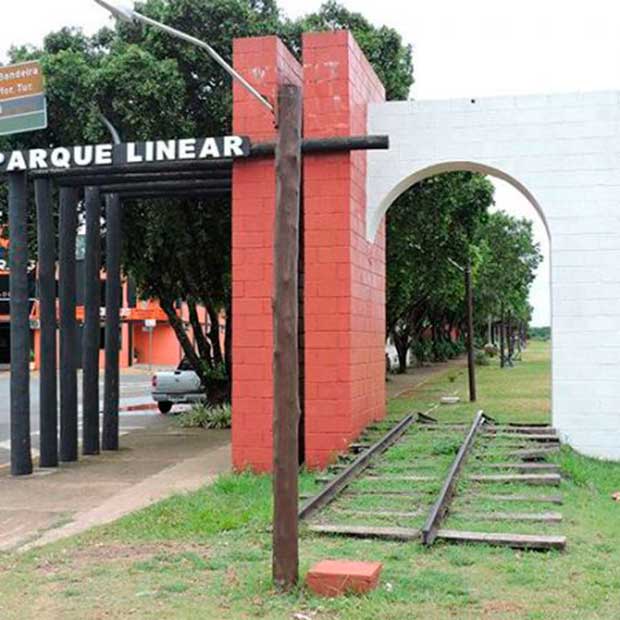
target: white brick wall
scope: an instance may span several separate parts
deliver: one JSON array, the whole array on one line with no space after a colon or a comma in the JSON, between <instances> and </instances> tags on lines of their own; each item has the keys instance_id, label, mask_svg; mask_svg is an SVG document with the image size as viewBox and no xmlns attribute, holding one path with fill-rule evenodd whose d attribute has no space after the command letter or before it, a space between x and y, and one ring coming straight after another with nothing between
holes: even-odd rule
<instances>
[{"instance_id":1,"label":"white brick wall","mask_svg":"<svg viewBox=\"0 0 620 620\"><path fill-rule=\"evenodd\" d=\"M597 93L456 100L372 104L369 113L369 134L389 134L392 149L368 153L368 196L367 235L372 240L388 207L401 192L427 176L452 170L475 170L503 178L525 193L544 220L551 238L552 322L553 333L552 388L553 423L571 445L584 454L620 460L620 92Z\"/></svg>"}]
</instances>

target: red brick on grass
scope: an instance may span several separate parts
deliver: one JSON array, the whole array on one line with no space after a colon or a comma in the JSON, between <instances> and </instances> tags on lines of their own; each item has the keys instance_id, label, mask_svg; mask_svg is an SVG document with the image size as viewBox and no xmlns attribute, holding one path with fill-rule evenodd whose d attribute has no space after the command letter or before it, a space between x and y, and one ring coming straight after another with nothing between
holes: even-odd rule
<instances>
[{"instance_id":1,"label":"red brick on grass","mask_svg":"<svg viewBox=\"0 0 620 620\"><path fill-rule=\"evenodd\" d=\"M316 564L311 568L306 577L306 585L315 593L322 596L340 596L347 593L354 593L361 594L369 592L377 587L383 566L381 562L367 562L336 560L325 560Z\"/></svg>"}]
</instances>

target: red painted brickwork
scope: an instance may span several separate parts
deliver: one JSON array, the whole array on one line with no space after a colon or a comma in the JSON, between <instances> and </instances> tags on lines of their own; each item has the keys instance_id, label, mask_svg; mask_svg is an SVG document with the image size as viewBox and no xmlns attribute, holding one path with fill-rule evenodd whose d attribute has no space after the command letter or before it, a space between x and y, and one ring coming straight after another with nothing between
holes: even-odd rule
<instances>
[{"instance_id":1,"label":"red painted brickwork","mask_svg":"<svg viewBox=\"0 0 620 620\"><path fill-rule=\"evenodd\" d=\"M381 562L361 562L337 560L326 560L316 564L311 568L306 577L306 582L309 588L318 595L331 597L338 596L351 592L359 594L366 593L377 587L383 566Z\"/></svg>"},{"instance_id":2,"label":"red painted brickwork","mask_svg":"<svg viewBox=\"0 0 620 620\"><path fill-rule=\"evenodd\" d=\"M233 293L233 412L232 420L233 464L237 471L250 467L256 471L270 471L272 466L272 318L271 307L273 254L273 221L275 206L275 172L273 159L266 158L235 163L233 173L232 227ZM301 83L301 66L276 36L234 40L234 66L254 86L274 104L277 97L277 86L282 83ZM275 140L274 116L236 82L233 93L234 101L233 130L235 134L248 136L255 141Z\"/></svg>"},{"instance_id":3,"label":"red painted brickwork","mask_svg":"<svg viewBox=\"0 0 620 620\"><path fill-rule=\"evenodd\" d=\"M381 227L374 244L367 242L365 234L366 192L366 152L354 152L345 154L307 156L304 160L305 292L305 390L306 464L311 467L323 467L350 443L368 423L385 415L384 339L385 331L385 233ZM385 99L384 89L350 32L308 33L303 38L304 87L304 137L320 137L367 134L367 103Z\"/></svg>"},{"instance_id":4,"label":"red painted brickwork","mask_svg":"<svg viewBox=\"0 0 620 620\"><path fill-rule=\"evenodd\" d=\"M384 354L385 298L385 239L383 227L372 244L365 240L366 192L366 153L354 153L306 156L304 164L305 286L305 403L306 463L311 467L323 466L346 447L370 421L381 418L385 412ZM274 160L253 160L235 163L233 175L233 464L236 469L270 470L272 465L272 318L271 314L273 231L275 200ZM347 31L304 35L303 43L303 69L275 36L234 41L234 66L261 92L275 101L278 84L287 81L301 84L303 72L305 138L367 134L367 103L384 99L384 89L352 36ZM234 132L258 140L275 140L273 117L240 86L234 85Z\"/></svg>"}]
</instances>

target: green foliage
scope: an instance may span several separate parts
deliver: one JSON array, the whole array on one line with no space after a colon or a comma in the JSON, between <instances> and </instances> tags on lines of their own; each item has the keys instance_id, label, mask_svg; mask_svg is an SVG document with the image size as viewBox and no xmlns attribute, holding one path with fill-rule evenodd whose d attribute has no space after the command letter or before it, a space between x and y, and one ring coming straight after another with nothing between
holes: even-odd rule
<instances>
[{"instance_id":1,"label":"green foliage","mask_svg":"<svg viewBox=\"0 0 620 620\"><path fill-rule=\"evenodd\" d=\"M547 326L545 327L530 327L528 330L528 338L533 340L548 341L551 339L551 328Z\"/></svg>"},{"instance_id":2,"label":"green foliage","mask_svg":"<svg viewBox=\"0 0 620 620\"><path fill-rule=\"evenodd\" d=\"M45 71L49 106L49 129L0 139L0 150L67 145L106 141L110 139L99 117L101 111L114 123L124 141L145 139L228 134L232 126L232 88L230 76L202 50L150 27L117 22L114 29L104 28L91 37L69 27L47 35L42 48L16 47L10 51L11 62L40 57ZM231 200L215 198L202 200L126 201L123 210L123 268L132 276L142 296L163 300L170 309L176 300L207 306L212 314L224 308L230 316L231 282ZM294 21L283 16L275 0L147 0L136 4L142 13L208 42L230 63L234 38L278 34L299 57L303 31L350 29L385 85L389 99L406 99L413 81L412 52L394 29L372 25L365 17L330 1L317 11ZM0 188L0 225L6 223L6 192ZM230 358L219 351L219 338L212 338L216 351L216 365L223 356L230 367ZM190 360L202 376L202 365ZM31 226L31 239L36 239L35 226Z\"/></svg>"},{"instance_id":3,"label":"green foliage","mask_svg":"<svg viewBox=\"0 0 620 620\"><path fill-rule=\"evenodd\" d=\"M489 366L491 362L491 359L487 352L483 350L477 350L475 353L475 364L478 366Z\"/></svg>"},{"instance_id":4,"label":"green foliage","mask_svg":"<svg viewBox=\"0 0 620 620\"><path fill-rule=\"evenodd\" d=\"M186 428L226 429L231 427L232 415L230 404L211 406L203 404L196 404L189 410L180 414L176 419L176 423L180 426Z\"/></svg>"}]
</instances>

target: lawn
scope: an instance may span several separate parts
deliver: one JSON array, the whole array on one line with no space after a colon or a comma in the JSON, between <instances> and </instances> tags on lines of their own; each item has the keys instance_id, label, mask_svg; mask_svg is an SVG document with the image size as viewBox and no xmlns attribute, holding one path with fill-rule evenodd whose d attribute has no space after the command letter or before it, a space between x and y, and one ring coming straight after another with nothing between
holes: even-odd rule
<instances>
[{"instance_id":1,"label":"lawn","mask_svg":"<svg viewBox=\"0 0 620 620\"><path fill-rule=\"evenodd\" d=\"M263 476L224 476L210 488L168 500L86 535L21 555L0 555L0 619L193 618L210 619L389 620L416 618L448 618L611 619L620 618L620 506L610 496L620 488L620 465L581 458L564 447L557 459L566 478L562 485L564 522L554 528L569 539L566 553L519 552L485 547L437 545L429 550L418 544L321 538L304 531L301 539L302 571L319 558L379 559L385 565L381 588L366 597L316 598L303 587L285 596L276 595L270 587L270 478ZM549 345L534 342L516 368L501 370L494 365L479 369L480 403L438 408L436 415L445 420L469 420L479 406L501 421L548 421L549 412ZM448 465L456 438L433 439L414 430L404 443L393 450L385 466L394 471L414 453L421 467L440 471ZM466 394L466 373L453 370L390 402L390 416L395 419L412 410L426 410L443 394ZM314 489L314 477L304 473L301 486L306 492Z\"/></svg>"}]
</instances>

